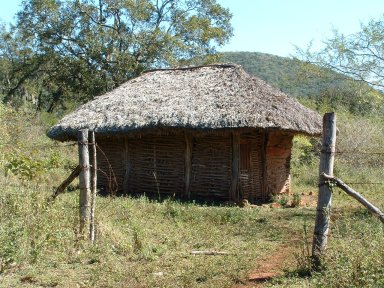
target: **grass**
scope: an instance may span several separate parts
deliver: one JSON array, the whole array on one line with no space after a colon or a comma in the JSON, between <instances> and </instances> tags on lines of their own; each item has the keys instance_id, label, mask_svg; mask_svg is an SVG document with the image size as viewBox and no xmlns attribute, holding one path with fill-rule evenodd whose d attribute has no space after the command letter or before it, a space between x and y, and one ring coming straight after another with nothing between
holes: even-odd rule
<instances>
[{"instance_id":1,"label":"grass","mask_svg":"<svg viewBox=\"0 0 384 288\"><path fill-rule=\"evenodd\" d=\"M96 210L97 220L97 240L94 246L78 237L78 192L75 185L70 188L71 192L59 196L54 203L48 203L47 198L53 193L52 188L58 185L68 173L76 161L76 148L57 146L44 137L44 128L39 120L28 115L19 115L0 107L0 119L11 125L0 125L0 218L0 287L230 287L246 282L248 274L260 265L280 247L291 247L283 252L297 260L290 264L284 274L266 283L267 287L382 287L384 283L384 260L383 225L356 202L335 187L333 195L333 206L328 250L323 260L324 270L317 272L311 271L308 259L315 214L315 206L273 209L268 205L244 208L206 205L194 203L181 203L174 199L154 201L143 196L139 198L123 197L98 197ZM336 155L335 174L345 182L366 183L382 183L384 178L384 157L355 153L359 151L372 151L379 152L384 143L384 119L372 119L340 114L339 121L338 150L356 152ZM316 199L318 170L318 140L296 138L292 158L293 196L287 200L299 202L312 193ZM383 184L350 184L380 208L384 209ZM191 256L191 250L205 250L226 251L228 255L212 256L203 255ZM47 146L56 148L33 148L34 145Z\"/></svg>"},{"instance_id":2,"label":"grass","mask_svg":"<svg viewBox=\"0 0 384 288\"><path fill-rule=\"evenodd\" d=\"M28 282L29 287L53 286L64 287L73 287L78 284L82 287L230 287L234 284L244 282L248 273L257 266L258 261L270 253L278 246L300 232L302 218L313 218L313 211L304 208L286 209L272 209L267 207L249 208L207 206L190 203L180 203L174 200L152 201L145 197L138 198L122 197L113 198L97 197L97 240L95 245L90 245L87 241L79 240L77 233L78 221L77 217L78 211L77 195L73 192L62 195L52 204L47 204L46 199L51 193L42 187L9 187L3 183L7 190L1 194L1 206L0 255L2 260L0 278L4 287L16 287ZM228 255L212 256L194 256L189 253L193 250L212 250L229 252Z\"/></svg>"}]
</instances>

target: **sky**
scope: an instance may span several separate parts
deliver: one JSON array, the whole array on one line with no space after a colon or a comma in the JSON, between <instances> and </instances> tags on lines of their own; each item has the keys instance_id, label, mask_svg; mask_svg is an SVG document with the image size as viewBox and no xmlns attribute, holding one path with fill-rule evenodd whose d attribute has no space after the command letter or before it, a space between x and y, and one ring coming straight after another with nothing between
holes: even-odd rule
<instances>
[{"instance_id":1,"label":"sky","mask_svg":"<svg viewBox=\"0 0 384 288\"><path fill-rule=\"evenodd\" d=\"M332 36L332 32L335 28L341 33L348 35L359 31L361 23L366 23L371 19L377 19L384 15L384 6L382 0L216 0L222 6L229 9L233 15L232 24L234 31L234 35L229 43L218 50L223 51L239 51L262 52L287 57L295 54L295 46L305 49L312 40L314 49L320 48L323 41ZM0 0L0 20L6 23L14 20L14 16L20 7L21 0Z\"/></svg>"}]
</instances>

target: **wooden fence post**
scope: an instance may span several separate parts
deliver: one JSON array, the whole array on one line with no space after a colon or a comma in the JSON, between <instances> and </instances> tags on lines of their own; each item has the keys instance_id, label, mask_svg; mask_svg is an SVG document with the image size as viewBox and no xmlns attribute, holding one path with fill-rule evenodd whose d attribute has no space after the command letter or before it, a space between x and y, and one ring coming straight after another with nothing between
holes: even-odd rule
<instances>
[{"instance_id":1,"label":"wooden fence post","mask_svg":"<svg viewBox=\"0 0 384 288\"><path fill-rule=\"evenodd\" d=\"M320 256L325 252L327 244L327 239L329 231L329 226L332 197L332 192L330 186L326 184L326 180L323 175L323 173L333 176L334 155L336 139L336 115L333 113L326 113L323 118L323 139L320 158L319 179L319 189L316 218L313 241L312 248L312 255L314 262L314 268L319 268L321 264L320 261Z\"/></svg>"},{"instance_id":2,"label":"wooden fence post","mask_svg":"<svg viewBox=\"0 0 384 288\"><path fill-rule=\"evenodd\" d=\"M95 240L95 210L96 206L97 184L97 164L96 143L95 134L94 130L89 132L90 146L90 152L92 164L91 169L91 203L90 220L90 224L89 237L92 242L92 244Z\"/></svg>"},{"instance_id":3,"label":"wooden fence post","mask_svg":"<svg viewBox=\"0 0 384 288\"><path fill-rule=\"evenodd\" d=\"M79 230L81 237L84 237L84 233L89 231L90 207L90 170L89 161L88 138L88 131L89 130L86 129L78 131L78 141L79 159L79 163L81 170L79 175L79 179L80 193L79 200L80 226L80 230Z\"/></svg>"}]
</instances>

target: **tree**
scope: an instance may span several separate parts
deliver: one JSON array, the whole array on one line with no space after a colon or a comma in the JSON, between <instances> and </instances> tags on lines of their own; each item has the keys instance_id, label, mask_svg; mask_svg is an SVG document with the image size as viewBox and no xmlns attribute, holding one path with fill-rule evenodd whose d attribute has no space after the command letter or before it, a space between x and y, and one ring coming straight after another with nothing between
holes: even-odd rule
<instances>
[{"instance_id":1,"label":"tree","mask_svg":"<svg viewBox=\"0 0 384 288\"><path fill-rule=\"evenodd\" d=\"M347 36L342 34L335 30L332 37L324 42L323 48L318 51L313 51L311 45L305 50L297 49L299 59L305 62L302 67L302 75L308 78L315 78L327 85L340 82L343 86L337 85L336 90L330 86L324 91L325 93L321 100L331 102L335 105L346 103L350 112L363 114L374 112L384 113L383 107L384 101L383 91L384 87L384 16L378 20L371 20L367 25L361 24L361 31ZM338 74L328 72L334 71ZM350 84L345 85L349 80Z\"/></svg>"},{"instance_id":2,"label":"tree","mask_svg":"<svg viewBox=\"0 0 384 288\"><path fill-rule=\"evenodd\" d=\"M310 62L336 71L353 78L356 80L365 82L380 89L384 89L384 16L378 20L371 20L367 25L361 24L361 31L347 36L342 34L335 30L332 38L325 41L324 46L320 51L312 52L310 47L305 51L299 49L299 53L301 58Z\"/></svg>"},{"instance_id":3,"label":"tree","mask_svg":"<svg viewBox=\"0 0 384 288\"><path fill-rule=\"evenodd\" d=\"M112 89L123 82L140 74L143 70L181 65L210 63L216 60L216 47L225 44L233 34L230 24L231 15L229 11L217 4L215 0L36 0L24 0L22 9L17 15L17 24L8 31L4 27L0 43L0 60L11 64L11 68L7 74L8 79L5 100L10 100L21 93L19 89L32 90L37 107L52 111L59 106L65 106L66 101L85 101Z\"/></svg>"}]
</instances>

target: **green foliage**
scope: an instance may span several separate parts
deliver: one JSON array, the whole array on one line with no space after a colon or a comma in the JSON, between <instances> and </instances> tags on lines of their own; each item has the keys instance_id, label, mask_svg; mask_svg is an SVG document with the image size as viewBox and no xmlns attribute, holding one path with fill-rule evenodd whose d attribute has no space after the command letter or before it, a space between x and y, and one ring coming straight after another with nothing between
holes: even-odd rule
<instances>
[{"instance_id":1,"label":"green foliage","mask_svg":"<svg viewBox=\"0 0 384 288\"><path fill-rule=\"evenodd\" d=\"M280 205L282 207L288 207L288 202L289 204L290 199L289 195L285 194L280 194L282 195L272 195L271 197L271 201L276 203Z\"/></svg>"},{"instance_id":2,"label":"green foliage","mask_svg":"<svg viewBox=\"0 0 384 288\"><path fill-rule=\"evenodd\" d=\"M0 71L0 78L4 100L17 106L25 100L33 103L38 110L45 110L49 112L66 110L71 103L81 103L105 92L148 69L180 65L208 63L216 60L216 47L225 44L233 34L230 24L231 14L214 0L162 1L147 0L137 1L112 0L86 1L27 0L22 2L22 8L17 15L17 24L8 31L3 25L0 37L0 66L5 69Z\"/></svg>"},{"instance_id":3,"label":"green foliage","mask_svg":"<svg viewBox=\"0 0 384 288\"><path fill-rule=\"evenodd\" d=\"M313 109L323 112L335 110L339 111L344 110L357 115L384 114L384 95L379 91L374 89L365 83L353 81L353 79L330 69L320 67L310 63L294 59L256 52L227 52L221 54L221 61L226 62L232 62L242 65L247 72L259 77L275 87L307 104L311 105Z\"/></svg>"},{"instance_id":4,"label":"green foliage","mask_svg":"<svg viewBox=\"0 0 384 288\"><path fill-rule=\"evenodd\" d=\"M384 41L384 16L377 19L372 19L366 24L361 24L361 30L355 33L348 35L344 35L334 29L332 37L324 41L324 47L318 51L313 51L311 45L305 50L298 50L299 54L304 60L337 72L357 80L364 82L382 89L384 85L383 62L384 60L382 56Z\"/></svg>"},{"instance_id":5,"label":"green foliage","mask_svg":"<svg viewBox=\"0 0 384 288\"><path fill-rule=\"evenodd\" d=\"M297 55L307 66L303 71L308 78L312 75L317 79L323 79L328 82L329 78L333 75L339 76L338 79L355 80L353 81L341 81L350 85L341 86L342 89L331 89L324 92L326 92L322 97L331 108L336 108L338 104L343 104L351 112L357 115L365 115L374 112L380 115L384 114L383 96L382 92L384 87L383 55L384 37L384 17L370 20L367 24L361 24L361 28L358 32L348 35L343 35L334 29L332 37L324 41L323 47L319 51L314 51L310 45L305 49L297 49ZM370 87L376 87L379 90L375 90Z\"/></svg>"},{"instance_id":6,"label":"green foliage","mask_svg":"<svg viewBox=\"0 0 384 288\"><path fill-rule=\"evenodd\" d=\"M0 104L0 169L1 173L9 178L8 181L16 180L14 176L24 182L29 181L41 181L58 185L57 180L63 180L63 173L67 173L70 168L74 166L75 152L73 148L60 145L52 141L45 136L45 128L47 124L55 118L49 116L48 120L32 112L26 106L18 110L14 110L4 104Z\"/></svg>"},{"instance_id":7,"label":"green foliage","mask_svg":"<svg viewBox=\"0 0 384 288\"><path fill-rule=\"evenodd\" d=\"M40 160L35 160L31 158L24 155L16 154L11 154L7 156L5 167L6 174L11 173L20 176L21 179L30 180L37 177L37 176L42 174L47 171L45 168L44 163Z\"/></svg>"},{"instance_id":8,"label":"green foliage","mask_svg":"<svg viewBox=\"0 0 384 288\"><path fill-rule=\"evenodd\" d=\"M299 135L294 137L293 142L294 147L295 147L292 158L292 163L300 165L310 165L319 155L319 148L320 144L318 139L314 138L310 138L303 136Z\"/></svg>"},{"instance_id":9,"label":"green foliage","mask_svg":"<svg viewBox=\"0 0 384 288\"><path fill-rule=\"evenodd\" d=\"M40 158L35 156L37 150L32 150L32 153L28 156L19 151L14 152L10 153L5 156L5 163L4 167L6 175L10 173L16 175L23 180L42 179L46 173L53 169L57 169L64 165L64 160L58 152L51 152L48 157Z\"/></svg>"},{"instance_id":10,"label":"green foliage","mask_svg":"<svg viewBox=\"0 0 384 288\"><path fill-rule=\"evenodd\" d=\"M287 206L287 205L289 201L289 196L284 194L282 196L281 194L281 198L280 196L277 202L283 207Z\"/></svg>"}]
</instances>

